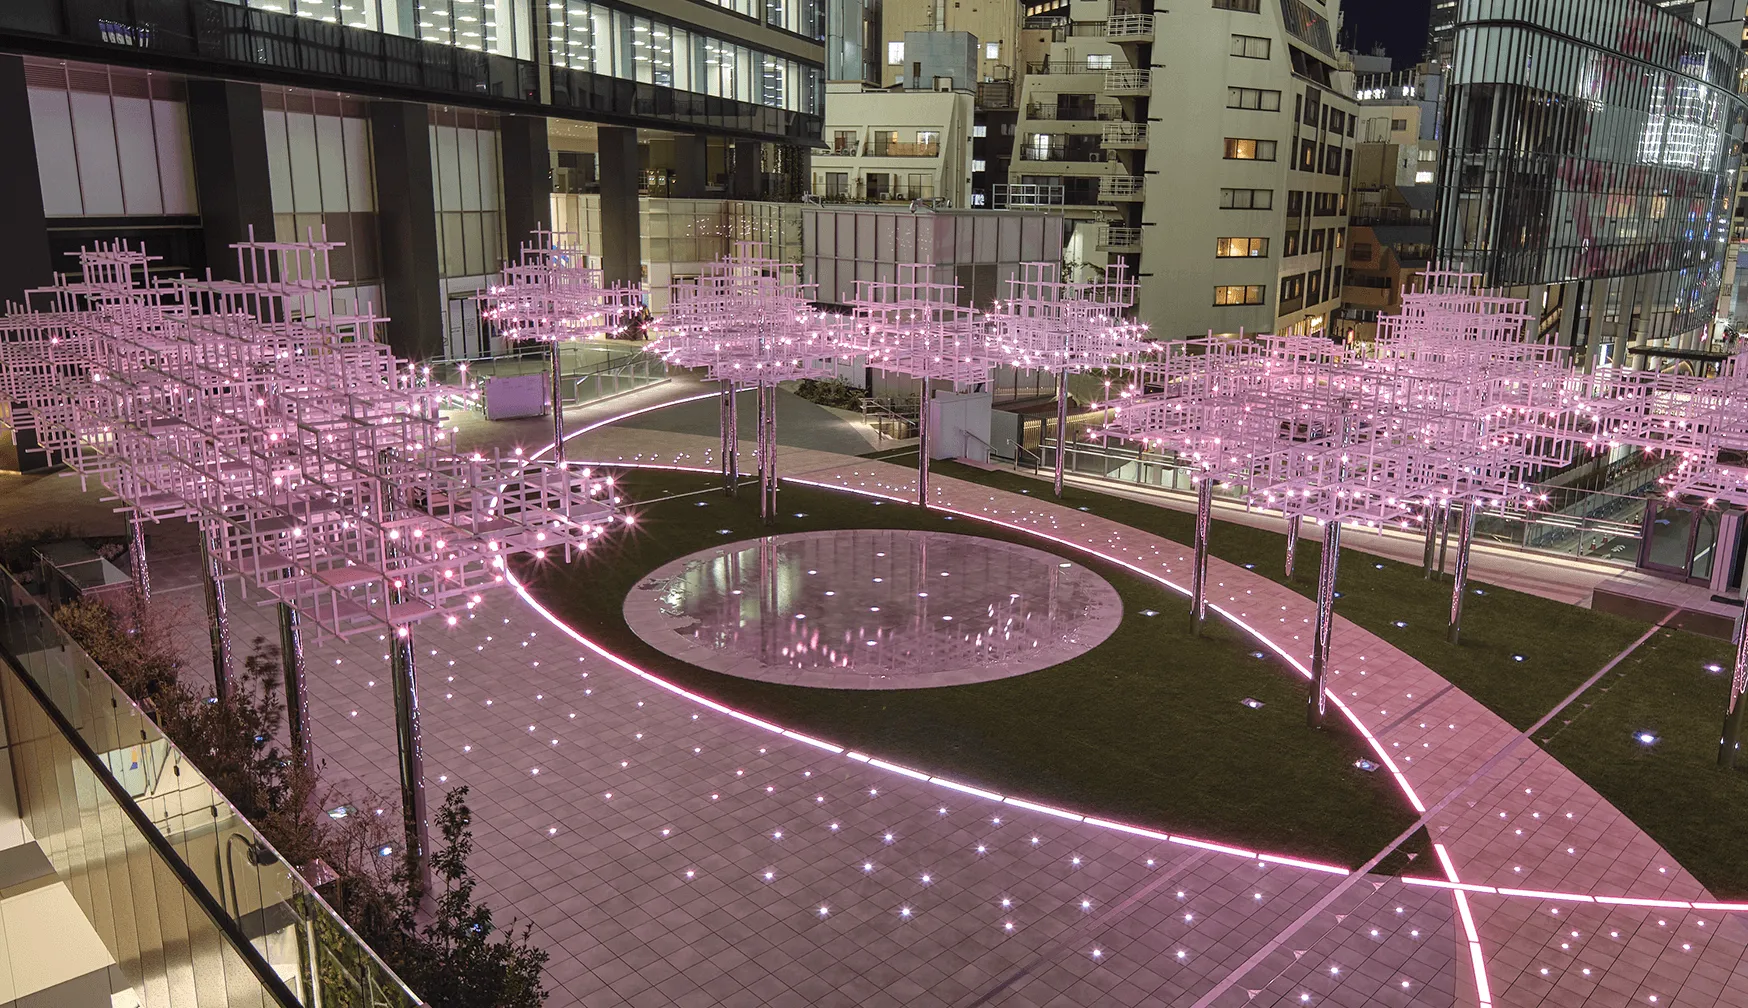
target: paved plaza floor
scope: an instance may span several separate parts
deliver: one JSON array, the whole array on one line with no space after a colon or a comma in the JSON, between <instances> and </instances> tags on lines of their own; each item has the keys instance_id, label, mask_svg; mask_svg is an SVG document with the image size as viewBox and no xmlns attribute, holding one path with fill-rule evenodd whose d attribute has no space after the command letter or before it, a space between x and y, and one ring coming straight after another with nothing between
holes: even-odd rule
<instances>
[{"instance_id":1,"label":"paved plaza floor","mask_svg":"<svg viewBox=\"0 0 1748 1008\"><path fill-rule=\"evenodd\" d=\"M1307 1005L1748 1005L1748 924L1719 904L1635 825L1514 729L1418 662L1345 620L1335 625L1333 695L1366 733L1436 844L1437 860L1396 877L1303 863L1215 838L1155 833L983 791L942 768L894 766L682 694L570 632L528 601L507 593L490 598L455 630L419 629L418 657L429 788L470 785L483 893L501 917L527 919L551 957L552 1006L679 1005ZM309 648L316 749L327 778L345 787L395 793L394 716L384 644L373 635ZM1033 531L1181 587L1190 571L1187 547L1045 501L937 477L934 505ZM1216 607L1301 666L1309 649L1311 600L1217 558L1210 567ZM571 442L570 458L710 467L715 433L604 427ZM853 492L915 498L909 470L799 445L779 454L785 476ZM104 506L69 482L17 481L0 489L0 519L12 525L52 512L101 524ZM193 530L165 525L153 539L155 599L198 607ZM236 640L273 633L272 610L237 602ZM619 406L651 405L687 391L663 386ZM201 653L206 627L189 620L191 654Z\"/></svg>"}]
</instances>

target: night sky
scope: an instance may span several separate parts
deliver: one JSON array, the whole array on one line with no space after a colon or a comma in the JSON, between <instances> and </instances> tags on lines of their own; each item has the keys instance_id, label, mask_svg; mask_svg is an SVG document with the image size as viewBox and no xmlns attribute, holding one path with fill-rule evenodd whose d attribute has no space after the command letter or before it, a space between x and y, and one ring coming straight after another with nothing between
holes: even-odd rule
<instances>
[{"instance_id":1,"label":"night sky","mask_svg":"<svg viewBox=\"0 0 1748 1008\"><path fill-rule=\"evenodd\" d=\"M1418 63L1425 49L1431 0L1346 0L1342 5L1345 17L1342 39L1354 52L1369 53L1374 43L1381 43L1392 58L1397 69L1406 69Z\"/></svg>"}]
</instances>

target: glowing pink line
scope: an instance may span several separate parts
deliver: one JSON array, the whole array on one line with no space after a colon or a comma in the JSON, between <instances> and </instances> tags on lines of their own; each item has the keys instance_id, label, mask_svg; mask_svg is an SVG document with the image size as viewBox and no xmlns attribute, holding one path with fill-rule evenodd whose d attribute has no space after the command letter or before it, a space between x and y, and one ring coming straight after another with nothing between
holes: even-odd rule
<instances>
[{"instance_id":1,"label":"glowing pink line","mask_svg":"<svg viewBox=\"0 0 1748 1008\"><path fill-rule=\"evenodd\" d=\"M1495 891L1500 895L1515 896L1560 901L1583 902L1594 902L1593 897L1581 894L1546 891L1505 888L1500 888Z\"/></svg>"},{"instance_id":2,"label":"glowing pink line","mask_svg":"<svg viewBox=\"0 0 1748 1008\"><path fill-rule=\"evenodd\" d=\"M1484 1008L1491 1008L1491 996L1482 947L1470 910L1467 894L1463 889L1455 889L1452 894L1463 925L1469 948L1472 967L1477 988L1478 1004ZM1443 843L1434 843L1435 855L1452 883L1461 882Z\"/></svg>"},{"instance_id":3,"label":"glowing pink line","mask_svg":"<svg viewBox=\"0 0 1748 1008\"><path fill-rule=\"evenodd\" d=\"M599 420L564 435L563 440L568 441L576 437L608 425L614 424L633 417L672 406L714 397L720 393L710 392L639 408ZM554 444L548 444L529 456L530 460L534 460L553 449Z\"/></svg>"}]
</instances>

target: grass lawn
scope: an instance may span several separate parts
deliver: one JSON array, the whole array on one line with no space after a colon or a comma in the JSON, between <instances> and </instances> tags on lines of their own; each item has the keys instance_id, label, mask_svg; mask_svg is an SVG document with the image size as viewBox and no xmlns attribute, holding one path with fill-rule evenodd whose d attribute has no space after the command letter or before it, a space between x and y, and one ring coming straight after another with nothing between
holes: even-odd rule
<instances>
[{"instance_id":1,"label":"grass lawn","mask_svg":"<svg viewBox=\"0 0 1748 1008\"><path fill-rule=\"evenodd\" d=\"M980 535L1030 545L1088 565L1111 583L1123 600L1124 620L1107 641L1077 659L1034 673L986 683L918 690L865 691L812 689L739 679L690 666L658 652L631 633L621 615L626 594L648 571L679 556L763 533L751 488L733 500L713 492L666 502L662 498L715 485L703 476L632 471L622 484L640 519L635 531L612 536L582 563L536 573L534 589L550 607L605 646L670 680L771 720L875 754L1026 798L1163 829L1358 866L1415 819L1385 774L1366 774L1352 765L1368 751L1343 723L1321 733L1304 727L1305 682L1219 622L1202 639L1191 636L1182 598L1119 567L1089 561L1085 555L987 525L808 487L784 488L780 533L859 527L912 528ZM1246 696L1265 701L1259 710L1240 704ZM1400 852L1382 867L1404 866ZM1423 837L1405 850L1426 850Z\"/></svg>"},{"instance_id":2,"label":"grass lawn","mask_svg":"<svg viewBox=\"0 0 1748 1008\"><path fill-rule=\"evenodd\" d=\"M1748 846L1740 843L1739 824L1748 820L1748 756L1734 773L1716 768L1717 743L1727 696L1730 648L1727 642L1680 631L1660 631L1538 734L1536 741L1642 827L1719 897L1748 897ZM1446 641L1451 581L1426 581L1419 567L1345 549L1339 570L1337 613L1392 643L1436 671L1520 729L1533 723L1645 632L1645 623L1472 581L1460 646ZM1193 540L1193 514L1068 486L1062 503L1187 544ZM1228 561L1253 564L1256 572L1283 583L1284 535L1216 520L1211 531L1211 552ZM936 462L940 474L1049 499L1050 485L1021 475ZM1321 545L1307 538L1299 544L1297 592L1311 596ZM1660 736L1650 747L1635 740L1644 730ZM1366 533L1348 529L1343 539L1350 544Z\"/></svg>"}]
</instances>

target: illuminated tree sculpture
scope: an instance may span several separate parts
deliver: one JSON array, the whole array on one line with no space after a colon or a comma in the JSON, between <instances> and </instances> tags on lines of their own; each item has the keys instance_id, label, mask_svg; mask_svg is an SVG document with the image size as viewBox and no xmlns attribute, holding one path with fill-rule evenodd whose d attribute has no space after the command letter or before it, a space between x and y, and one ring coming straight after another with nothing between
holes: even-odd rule
<instances>
[{"instance_id":1,"label":"illuminated tree sculpture","mask_svg":"<svg viewBox=\"0 0 1748 1008\"><path fill-rule=\"evenodd\" d=\"M844 319L812 308L813 287L800 282L798 266L769 258L760 243L739 242L734 253L713 265L695 280L674 284L668 313L655 325L660 334L650 349L672 365L705 369L708 379L720 382L726 406L721 412L724 474L732 488L736 475L734 458L738 437L733 399L737 388L750 384L757 390L757 460L759 472L761 518L774 521L776 491L776 388L780 381L836 375L832 359L850 350Z\"/></svg>"},{"instance_id":2,"label":"illuminated tree sculpture","mask_svg":"<svg viewBox=\"0 0 1748 1008\"><path fill-rule=\"evenodd\" d=\"M1136 304L1138 287L1120 264L1109 266L1101 280L1086 282L1063 280L1059 264L1037 262L1021 264L1020 274L1009 279L1009 297L996 302L989 316L991 347L999 362L1018 369L1048 372L1056 376L1057 444L1053 484L1055 496L1062 495L1067 447L1068 375L1131 363L1155 346L1144 338L1147 327L1124 316Z\"/></svg>"},{"instance_id":3,"label":"illuminated tree sculpture","mask_svg":"<svg viewBox=\"0 0 1748 1008\"><path fill-rule=\"evenodd\" d=\"M960 304L961 287L955 283L936 283L929 279L937 267L927 264L902 264L897 267L897 282L857 281L852 316L852 339L856 352L866 355L869 367L921 379L922 386L918 428L918 503L926 507L929 499L930 431L929 409L934 381L945 381L957 386L987 382L994 363L979 312Z\"/></svg>"},{"instance_id":4,"label":"illuminated tree sculpture","mask_svg":"<svg viewBox=\"0 0 1748 1008\"><path fill-rule=\"evenodd\" d=\"M1437 505L1459 500L1463 519L1450 631L1456 640L1477 505L1513 503L1532 505L1541 497L1529 482L1541 468L1573 457L1571 375L1562 354L1523 338L1519 303L1478 295L1474 277L1433 275L1424 291L1407 293L1405 317L1387 324L1377 358L1356 358L1325 339L1271 337L1197 340L1173 345L1159 364L1140 368L1138 394L1125 402L1105 432L1179 452L1201 471L1191 608L1198 625L1205 616L1206 551L1213 479L1240 483L1252 505L1282 512L1289 521L1289 558L1305 516L1324 523L1324 542L1317 586L1309 721L1322 724L1341 528L1344 523L1411 528Z\"/></svg>"},{"instance_id":5,"label":"illuminated tree sculpture","mask_svg":"<svg viewBox=\"0 0 1748 1008\"><path fill-rule=\"evenodd\" d=\"M610 481L564 467L456 454L438 411L446 389L418 386L410 369L375 339L380 318L338 312L327 258L338 242L248 242L238 244L240 281L148 280L146 255L117 244L80 253L83 279L36 291L0 323L0 392L16 404L10 423L34 433L85 479L102 482L135 521L190 520L199 523L214 610L217 689L229 689L216 642L229 634L220 578L233 573L279 603L293 745L311 751L299 625L342 636L375 631L391 641L407 858L422 879L429 850L412 631L433 618L453 626L480 602L484 592L505 583L509 556L569 555L600 535L614 518Z\"/></svg>"},{"instance_id":6,"label":"illuminated tree sculpture","mask_svg":"<svg viewBox=\"0 0 1748 1008\"><path fill-rule=\"evenodd\" d=\"M574 235L534 231L534 241L522 244L518 261L504 265L498 284L492 285L480 296L482 317L495 323L501 336L509 342L545 343L549 346L552 414L554 433L553 459L561 465L565 459L560 361L560 344L605 337L616 332L643 307L643 292L636 286L606 284L602 270L589 267L587 255L575 244Z\"/></svg>"}]
</instances>

